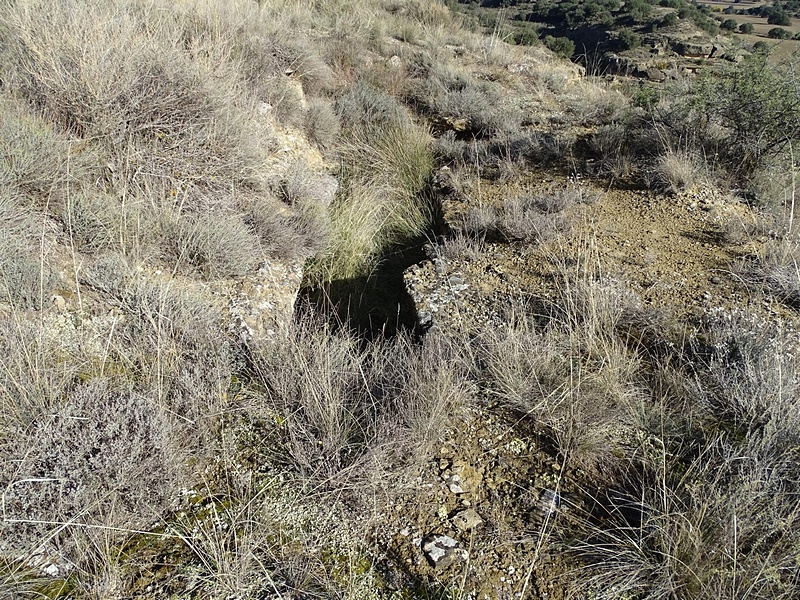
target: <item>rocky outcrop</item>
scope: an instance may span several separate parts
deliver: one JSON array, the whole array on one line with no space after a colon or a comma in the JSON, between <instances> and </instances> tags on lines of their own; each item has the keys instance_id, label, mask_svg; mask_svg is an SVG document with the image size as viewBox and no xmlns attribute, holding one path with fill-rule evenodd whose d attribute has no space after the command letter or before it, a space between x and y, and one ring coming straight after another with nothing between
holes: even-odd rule
<instances>
[{"instance_id":1,"label":"rocky outcrop","mask_svg":"<svg viewBox=\"0 0 800 600\"><path fill-rule=\"evenodd\" d=\"M239 282L229 299L230 331L245 344L269 338L286 331L293 318L295 302L303 279L303 264L300 260L289 264L268 261L264 263L255 275L246 278Z\"/></svg>"},{"instance_id":2,"label":"rocky outcrop","mask_svg":"<svg viewBox=\"0 0 800 600\"><path fill-rule=\"evenodd\" d=\"M677 41L673 43L672 48L678 54L686 58L705 58L710 57L716 48L714 44L708 41L699 39L693 40Z\"/></svg>"},{"instance_id":3,"label":"rocky outcrop","mask_svg":"<svg viewBox=\"0 0 800 600\"><path fill-rule=\"evenodd\" d=\"M226 284L221 294L226 298L230 332L245 344L257 343L286 331L293 318L295 304L303 279L307 249L298 248L295 257L279 259L267 257L256 273ZM307 204L312 204L321 211L327 211L337 191L338 181L329 174L329 168L318 149L311 145L304 134L282 126L277 120L273 107L263 102L259 108L260 126L273 140L273 151L265 159L265 171L269 174L267 184L285 198L284 208L287 215ZM296 80L288 78L301 106L306 106L302 88Z\"/></svg>"}]
</instances>

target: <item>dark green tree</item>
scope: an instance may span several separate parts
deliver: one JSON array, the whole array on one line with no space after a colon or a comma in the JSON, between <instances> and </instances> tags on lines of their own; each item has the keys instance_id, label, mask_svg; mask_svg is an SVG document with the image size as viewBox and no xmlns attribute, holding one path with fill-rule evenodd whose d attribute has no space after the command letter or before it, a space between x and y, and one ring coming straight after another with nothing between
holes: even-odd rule
<instances>
[{"instance_id":1,"label":"dark green tree","mask_svg":"<svg viewBox=\"0 0 800 600\"><path fill-rule=\"evenodd\" d=\"M780 27L774 27L767 32L768 37L775 39L790 39L792 36L791 32L787 30Z\"/></svg>"},{"instance_id":2,"label":"dark green tree","mask_svg":"<svg viewBox=\"0 0 800 600\"><path fill-rule=\"evenodd\" d=\"M556 37L548 35L543 40L546 47L547 47L556 54L564 58L569 58L574 54L575 48L575 43L571 40L565 37Z\"/></svg>"}]
</instances>

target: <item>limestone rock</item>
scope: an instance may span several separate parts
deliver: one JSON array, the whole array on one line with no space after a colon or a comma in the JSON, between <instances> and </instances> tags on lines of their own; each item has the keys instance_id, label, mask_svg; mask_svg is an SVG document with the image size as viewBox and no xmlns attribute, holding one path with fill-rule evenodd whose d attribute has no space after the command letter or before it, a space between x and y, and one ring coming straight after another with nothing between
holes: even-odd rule
<instances>
[{"instance_id":1,"label":"limestone rock","mask_svg":"<svg viewBox=\"0 0 800 600\"><path fill-rule=\"evenodd\" d=\"M557 491L549 489L542 490L542 492L537 503L537 507L543 518L552 518L558 511L561 504L561 496Z\"/></svg>"},{"instance_id":2,"label":"limestone rock","mask_svg":"<svg viewBox=\"0 0 800 600\"><path fill-rule=\"evenodd\" d=\"M474 509L471 508L460 512L453 516L451 520L454 525L461 531L468 531L477 527L483 524L483 520Z\"/></svg>"},{"instance_id":3,"label":"limestone rock","mask_svg":"<svg viewBox=\"0 0 800 600\"><path fill-rule=\"evenodd\" d=\"M700 58L709 57L715 50L715 46L711 43L700 40L690 40L675 43L673 50L684 57L693 57Z\"/></svg>"},{"instance_id":4,"label":"limestone rock","mask_svg":"<svg viewBox=\"0 0 800 600\"><path fill-rule=\"evenodd\" d=\"M302 262L286 264L269 261L263 264L256 274L246 278L239 283L237 290L230 299L228 309L231 316L231 331L245 343L258 342L276 335L286 330L293 317L295 302L302 282L303 270Z\"/></svg>"},{"instance_id":5,"label":"limestone rock","mask_svg":"<svg viewBox=\"0 0 800 600\"><path fill-rule=\"evenodd\" d=\"M422 544L422 549L432 566L437 569L444 568L456 562L466 561L469 556L467 551L458 547L458 541L448 536L434 534L423 539Z\"/></svg>"},{"instance_id":6,"label":"limestone rock","mask_svg":"<svg viewBox=\"0 0 800 600\"><path fill-rule=\"evenodd\" d=\"M665 81L667 77L665 73L661 70L654 67L652 67L646 70L646 75L648 80L656 82L661 82Z\"/></svg>"},{"instance_id":7,"label":"limestone rock","mask_svg":"<svg viewBox=\"0 0 800 600\"><path fill-rule=\"evenodd\" d=\"M447 478L446 482L450 491L454 494L461 494L465 492L465 490L462 486L462 481L459 475L455 474Z\"/></svg>"}]
</instances>

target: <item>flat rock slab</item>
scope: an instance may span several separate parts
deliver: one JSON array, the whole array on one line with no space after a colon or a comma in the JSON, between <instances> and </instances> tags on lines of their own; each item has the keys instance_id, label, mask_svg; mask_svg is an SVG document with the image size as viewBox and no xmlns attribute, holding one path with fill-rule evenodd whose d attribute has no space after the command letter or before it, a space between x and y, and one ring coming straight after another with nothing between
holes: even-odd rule
<instances>
[{"instance_id":1,"label":"flat rock slab","mask_svg":"<svg viewBox=\"0 0 800 600\"><path fill-rule=\"evenodd\" d=\"M468 509L458 513L451 518L452 523L461 531L468 531L477 527L483 524L483 520L474 509Z\"/></svg>"},{"instance_id":2,"label":"flat rock slab","mask_svg":"<svg viewBox=\"0 0 800 600\"><path fill-rule=\"evenodd\" d=\"M437 569L444 568L456 562L466 561L469 555L467 551L458 547L458 541L448 536L435 534L430 535L423 539L422 546L423 551L433 567Z\"/></svg>"}]
</instances>

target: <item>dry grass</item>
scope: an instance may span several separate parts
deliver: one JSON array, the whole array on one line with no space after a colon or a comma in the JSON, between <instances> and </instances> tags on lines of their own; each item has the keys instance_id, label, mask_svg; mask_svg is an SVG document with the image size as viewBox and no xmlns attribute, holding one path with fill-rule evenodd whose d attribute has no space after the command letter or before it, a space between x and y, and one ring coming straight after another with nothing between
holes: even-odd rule
<instances>
[{"instance_id":1,"label":"dry grass","mask_svg":"<svg viewBox=\"0 0 800 600\"><path fill-rule=\"evenodd\" d=\"M740 261L736 268L746 281L756 289L765 291L787 305L794 307L800 306L800 269L798 261L800 257L800 247L796 235L788 234L781 238L770 241L766 244L758 257L750 261Z\"/></svg>"},{"instance_id":2,"label":"dry grass","mask_svg":"<svg viewBox=\"0 0 800 600\"><path fill-rule=\"evenodd\" d=\"M326 88L324 65L315 54L298 49L296 40L271 37L273 31L255 6L242 2L216 6L194 3L146 8L134 0L98 5L86 2L67 7L27 1L4 8L0 21L9 42L0 57L0 68L9 84L3 100L2 140L7 158L0 174L7 186L18 191L24 203L33 202L60 221L78 252L118 251L145 260L171 261L170 269L195 269L212 278L243 274L273 252L283 257L302 256L312 239L325 239L324 222L310 217L309 199L292 210L262 202L273 213L262 217L285 229L266 243L258 244L251 227L242 219L240 197L269 197L274 132L264 111L257 110L264 89L290 99L296 106L284 108L281 99L271 98L273 115L294 114L300 124L305 117L303 87L321 94ZM331 144L337 125L320 99L308 113L320 145ZM283 73L286 69L301 73L294 80ZM311 182L321 174L307 172ZM308 232L316 224L324 229Z\"/></svg>"},{"instance_id":3,"label":"dry grass","mask_svg":"<svg viewBox=\"0 0 800 600\"><path fill-rule=\"evenodd\" d=\"M552 239L569 230L570 222L568 210L578 204L595 202L600 196L596 191L579 185L573 185L546 192L511 195L504 199L499 207L493 205L473 206L461 217L457 225L461 234L478 239L513 241L522 241L528 243L540 243Z\"/></svg>"},{"instance_id":4,"label":"dry grass","mask_svg":"<svg viewBox=\"0 0 800 600\"><path fill-rule=\"evenodd\" d=\"M720 312L707 328L713 353L697 376L700 380L674 388L652 406L652 424L638 452L638 475L629 479L625 490L597 500L603 509L575 547L586 561L586 571L578 574L572 587L575 598L590 593L606 599L633 594L647 598L790 598L797 594L796 555L798 512L796 500L797 381L793 356L798 343L797 334L748 314Z\"/></svg>"},{"instance_id":5,"label":"dry grass","mask_svg":"<svg viewBox=\"0 0 800 600\"><path fill-rule=\"evenodd\" d=\"M173 264L177 270L196 270L206 278L211 279L233 278L244 275L256 269L263 254L259 250L258 237L242 220L238 215L211 215L186 216L178 217L165 224L165 237L172 245Z\"/></svg>"},{"instance_id":6,"label":"dry grass","mask_svg":"<svg viewBox=\"0 0 800 600\"><path fill-rule=\"evenodd\" d=\"M675 193L680 193L703 181L704 164L702 160L686 151L668 151L659 158L656 165L654 174L655 180L655 187Z\"/></svg>"},{"instance_id":7,"label":"dry grass","mask_svg":"<svg viewBox=\"0 0 800 600\"><path fill-rule=\"evenodd\" d=\"M321 320L300 319L264 343L241 349L228 336L220 288L254 271L267 258L298 259L317 254L307 276L310 282L363 279L392 246L423 234L432 216L425 192L435 164L430 134L418 117L484 138L465 143L454 131L437 145L457 167L502 178L571 150L569 134L550 136L524 129L522 111L506 98L512 69L530 63L530 72L519 81L542 107L570 89L564 122L593 125L614 122L594 137L613 171L639 149L647 136L629 136L616 93L570 83L571 67L555 68L538 48L524 51L464 30L442 3L361 0L151 3L128 0L61 4L21 0L0 8L1 145L0 340L0 595L102 598L159 595L365 598L385 584L372 561L386 549L365 547L367 519L414 468L429 461L469 404L487 399L510 409L557 448L564 473L577 473L597 506L558 522L557 535L583 564L566 587L577 597L719 598L791 598L797 596L797 342L793 333L742 318L709 325L703 348L663 343L655 353L640 330L664 341L669 336L618 282L599 272L591 243L577 265L563 261L559 297L536 315L513 315L506 326L465 340L443 334L364 341L344 325L334 331ZM489 230L508 241L538 241L558 234L563 213L594 196L577 186L561 192L515 196L464 225L473 235L448 241L442 252L477 253ZM769 247L762 260L759 282L793 305L796 285L795 243ZM76 311L44 310L56 284L74 290ZM287 158L303 134L340 166L334 181L316 150ZM666 181L684 186L681 164L665 166ZM422 114L414 116L401 100L411 100Z\"/></svg>"},{"instance_id":8,"label":"dry grass","mask_svg":"<svg viewBox=\"0 0 800 600\"><path fill-rule=\"evenodd\" d=\"M620 433L633 427L633 414L642 394L638 381L639 361L613 333L630 300L612 286L592 285L576 288L574 297L561 314L543 329L525 318L516 320L511 327L486 336L481 343L485 355L481 360L486 366L485 380L492 395L520 412L554 442L561 458L571 468L583 468L590 476L604 478L617 469L622 439Z\"/></svg>"},{"instance_id":9,"label":"dry grass","mask_svg":"<svg viewBox=\"0 0 800 600\"><path fill-rule=\"evenodd\" d=\"M307 276L313 281L328 281L354 278L370 272L383 253L394 244L420 236L429 227L431 205L422 193L433 171L434 163L427 132L410 123L401 122L367 133L357 127L351 141L339 151L349 167L346 171L342 190L332 209L332 240L327 249L311 264Z\"/></svg>"},{"instance_id":10,"label":"dry grass","mask_svg":"<svg viewBox=\"0 0 800 600\"><path fill-rule=\"evenodd\" d=\"M4 192L0 197L0 226L5 234L0 244L0 299L17 307L43 307L50 299L50 292L57 278L52 268L45 258L49 250L52 225L40 215L25 209L20 201L8 192Z\"/></svg>"},{"instance_id":11,"label":"dry grass","mask_svg":"<svg viewBox=\"0 0 800 600\"><path fill-rule=\"evenodd\" d=\"M466 358L450 340L431 337L419 348L406 336L365 344L355 334L344 330L334 333L317 320L298 323L285 343L264 347L255 361L256 376L266 392L250 395L248 410L252 419L261 420L267 415L275 415L279 422L266 426L276 429L280 441L271 443L270 453L284 453L282 461L309 483L366 476L358 471L367 462L394 462L400 457L424 456L424 450L436 443L445 423L471 400L471 387L465 377Z\"/></svg>"},{"instance_id":12,"label":"dry grass","mask_svg":"<svg viewBox=\"0 0 800 600\"><path fill-rule=\"evenodd\" d=\"M121 3L100 6L85 4L70 8L35 1L18 3L4 15L3 26L12 41L4 51L4 68L16 70L15 86L33 105L40 106L47 117L81 138L101 141L130 180L168 189L190 184L208 187L249 182L256 167L257 156L251 149L255 140L245 137L246 105L239 105L227 91L238 87L231 61L226 59L231 50L220 40L193 34L175 14L163 13L143 28L135 7Z\"/></svg>"}]
</instances>

